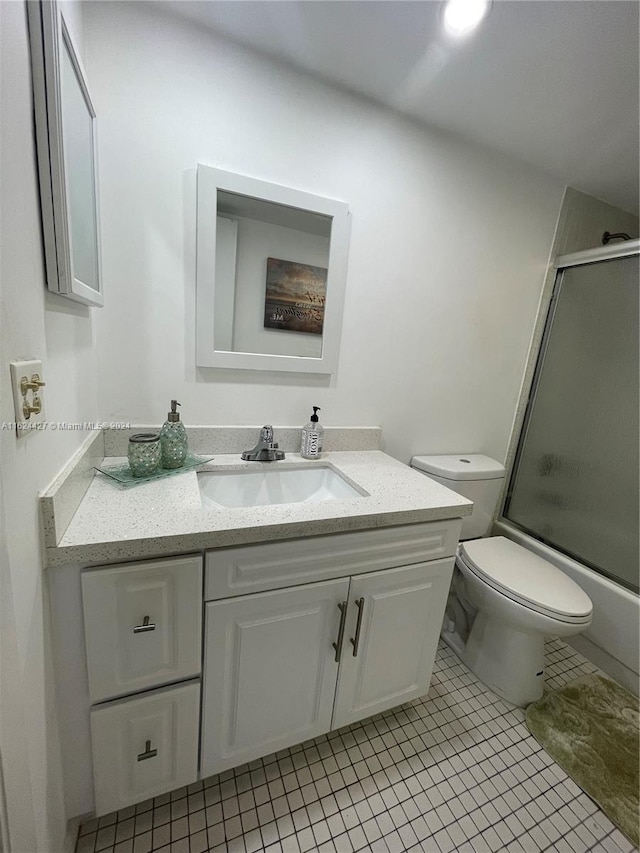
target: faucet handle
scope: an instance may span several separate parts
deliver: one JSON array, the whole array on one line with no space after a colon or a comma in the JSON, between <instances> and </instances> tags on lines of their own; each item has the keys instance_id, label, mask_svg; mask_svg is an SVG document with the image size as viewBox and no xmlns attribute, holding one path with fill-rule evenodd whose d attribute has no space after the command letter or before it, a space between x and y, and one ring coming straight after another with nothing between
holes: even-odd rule
<instances>
[{"instance_id":1,"label":"faucet handle","mask_svg":"<svg viewBox=\"0 0 640 853\"><path fill-rule=\"evenodd\" d=\"M261 430L260 435L260 440L267 442L273 442L273 429L272 425L264 425Z\"/></svg>"}]
</instances>

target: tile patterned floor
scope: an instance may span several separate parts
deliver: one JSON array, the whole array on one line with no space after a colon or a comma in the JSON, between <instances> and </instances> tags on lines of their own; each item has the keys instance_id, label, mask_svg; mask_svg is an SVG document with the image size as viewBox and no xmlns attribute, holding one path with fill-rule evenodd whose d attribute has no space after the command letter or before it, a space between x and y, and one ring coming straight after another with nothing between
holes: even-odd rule
<instances>
[{"instance_id":1,"label":"tile patterned floor","mask_svg":"<svg viewBox=\"0 0 640 853\"><path fill-rule=\"evenodd\" d=\"M626 853L635 849L527 732L522 711L504 703L469 672L450 649L441 642L428 695L389 712L147 802L84 824L79 831L76 853L255 853L262 850L271 853L352 853L356 851L458 853L538 853L542 851ZM596 668L564 643L554 639L546 645L547 685L554 688Z\"/></svg>"}]
</instances>

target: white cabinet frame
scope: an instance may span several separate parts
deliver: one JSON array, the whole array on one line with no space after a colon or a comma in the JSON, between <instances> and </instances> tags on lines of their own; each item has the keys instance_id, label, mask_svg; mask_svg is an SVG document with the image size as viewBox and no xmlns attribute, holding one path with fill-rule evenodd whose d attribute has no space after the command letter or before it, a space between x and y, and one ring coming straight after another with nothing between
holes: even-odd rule
<instances>
[{"instance_id":1,"label":"white cabinet frame","mask_svg":"<svg viewBox=\"0 0 640 853\"><path fill-rule=\"evenodd\" d=\"M27 4L30 37L39 179L44 241L47 287L51 291L85 304L99 307L104 304L102 288L98 182L96 115L87 85L85 73L59 4L53 0L31 0ZM64 51L68 54L91 124L91 149L88 153L93 194L91 214L93 218L92 238L95 242L95 281L97 288L82 280L74 267L73 234L70 207L69 176L72 165L65 158L65 139L62 108L62 67Z\"/></svg>"}]
</instances>

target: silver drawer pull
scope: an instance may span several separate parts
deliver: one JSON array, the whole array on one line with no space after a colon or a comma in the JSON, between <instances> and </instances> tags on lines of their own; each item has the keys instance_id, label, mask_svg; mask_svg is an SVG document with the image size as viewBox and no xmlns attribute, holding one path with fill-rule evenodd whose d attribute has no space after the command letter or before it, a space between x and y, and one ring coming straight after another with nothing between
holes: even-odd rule
<instances>
[{"instance_id":1,"label":"silver drawer pull","mask_svg":"<svg viewBox=\"0 0 640 853\"><path fill-rule=\"evenodd\" d=\"M150 616L145 616L143 620L143 624L133 627L133 634L153 631L157 628L155 623L150 623Z\"/></svg>"},{"instance_id":2,"label":"silver drawer pull","mask_svg":"<svg viewBox=\"0 0 640 853\"><path fill-rule=\"evenodd\" d=\"M341 613L339 627L337 642L331 643L335 651L335 662L339 662L341 654L344 637L345 626L347 611L347 600L336 604Z\"/></svg>"},{"instance_id":3,"label":"silver drawer pull","mask_svg":"<svg viewBox=\"0 0 640 853\"><path fill-rule=\"evenodd\" d=\"M357 625L356 628L355 639L352 638L350 641L353 646L353 657L357 656L358 652L361 628L362 622L364 602L364 596L355 601L358 611Z\"/></svg>"},{"instance_id":4,"label":"silver drawer pull","mask_svg":"<svg viewBox=\"0 0 640 853\"><path fill-rule=\"evenodd\" d=\"M145 751L137 756L137 761L141 761L156 757L157 755L157 749L151 749L151 741L147 739L145 746Z\"/></svg>"}]
</instances>

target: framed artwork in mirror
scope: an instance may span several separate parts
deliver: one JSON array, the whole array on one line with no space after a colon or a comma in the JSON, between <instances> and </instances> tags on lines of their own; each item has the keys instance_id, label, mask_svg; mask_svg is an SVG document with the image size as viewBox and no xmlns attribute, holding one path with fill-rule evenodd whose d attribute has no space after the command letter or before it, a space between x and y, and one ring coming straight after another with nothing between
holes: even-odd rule
<instances>
[{"instance_id":1,"label":"framed artwork in mirror","mask_svg":"<svg viewBox=\"0 0 640 853\"><path fill-rule=\"evenodd\" d=\"M49 290L88 305L102 306L104 302L102 289L97 162L96 113L90 96L85 73L62 8L55 0L31 0L27 4L31 55L37 151L47 284Z\"/></svg>"},{"instance_id":2,"label":"framed artwork in mirror","mask_svg":"<svg viewBox=\"0 0 640 853\"><path fill-rule=\"evenodd\" d=\"M298 190L199 164L197 170L196 301L196 360L197 366L331 374L336 368L342 319L349 240L349 206L344 202L325 198Z\"/></svg>"},{"instance_id":3,"label":"framed artwork in mirror","mask_svg":"<svg viewBox=\"0 0 640 853\"><path fill-rule=\"evenodd\" d=\"M326 298L326 287L327 269L274 258L267 258L267 269L265 302L264 327L319 335L323 334L324 309Z\"/></svg>"}]
</instances>

